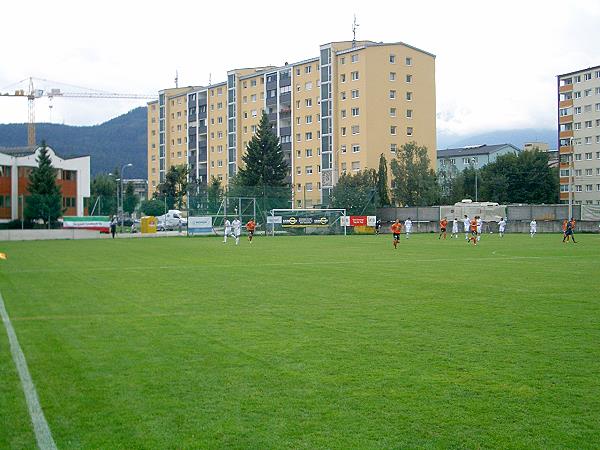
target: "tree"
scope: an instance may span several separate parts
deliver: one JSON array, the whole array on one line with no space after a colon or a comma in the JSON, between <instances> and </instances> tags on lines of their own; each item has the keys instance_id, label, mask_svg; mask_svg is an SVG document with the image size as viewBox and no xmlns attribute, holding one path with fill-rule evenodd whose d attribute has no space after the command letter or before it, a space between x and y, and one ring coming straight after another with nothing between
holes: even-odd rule
<instances>
[{"instance_id":1,"label":"tree","mask_svg":"<svg viewBox=\"0 0 600 450\"><path fill-rule=\"evenodd\" d=\"M387 161L383 153L380 156L379 166L377 174L377 206L381 207L390 205L390 202L388 192L388 178Z\"/></svg>"},{"instance_id":2,"label":"tree","mask_svg":"<svg viewBox=\"0 0 600 450\"><path fill-rule=\"evenodd\" d=\"M184 199L187 192L188 179L188 169L186 165L179 165L177 166L171 166L165 176L165 181L159 185L155 197L164 201L166 199L168 209L174 209L176 205L178 209L183 209Z\"/></svg>"},{"instance_id":3,"label":"tree","mask_svg":"<svg viewBox=\"0 0 600 450\"><path fill-rule=\"evenodd\" d=\"M376 208L375 199L377 182L377 173L373 170L365 170L352 175L344 173L339 179L331 193L331 202L332 208L345 208L348 214L355 215L371 214L375 213Z\"/></svg>"},{"instance_id":4,"label":"tree","mask_svg":"<svg viewBox=\"0 0 600 450\"><path fill-rule=\"evenodd\" d=\"M29 194L26 198L26 202L24 212L24 218L28 221L42 219L49 227L52 222L56 222L59 217L63 214L61 189L56 182L56 172L52 165L45 141L42 141L41 147L37 159L38 166L33 169L29 176L28 190Z\"/></svg>"},{"instance_id":5,"label":"tree","mask_svg":"<svg viewBox=\"0 0 600 450\"><path fill-rule=\"evenodd\" d=\"M139 196L135 192L133 182L128 182L124 193L123 204L123 210L128 213L131 214L134 212L139 203Z\"/></svg>"},{"instance_id":6,"label":"tree","mask_svg":"<svg viewBox=\"0 0 600 450\"><path fill-rule=\"evenodd\" d=\"M102 174L96 176L92 181L91 186L90 205L92 209L96 206L94 210L94 215L112 215L117 213L116 199L117 183L114 176ZM92 212L90 209L90 215Z\"/></svg>"},{"instance_id":7,"label":"tree","mask_svg":"<svg viewBox=\"0 0 600 450\"><path fill-rule=\"evenodd\" d=\"M208 211L211 213L216 213L219 207L223 192L221 185L221 181L213 176L208 187L207 193L208 201Z\"/></svg>"},{"instance_id":8,"label":"tree","mask_svg":"<svg viewBox=\"0 0 600 450\"><path fill-rule=\"evenodd\" d=\"M140 208L143 214L147 216L159 216L165 214L165 207L164 202L156 199L146 200L141 203Z\"/></svg>"},{"instance_id":9,"label":"tree","mask_svg":"<svg viewBox=\"0 0 600 450\"><path fill-rule=\"evenodd\" d=\"M246 148L246 152L242 158L244 166L240 168L236 177L236 183L240 186L281 187L288 187L287 179L289 167L284 158L279 139L271 129L271 125L264 110L256 133L249 142Z\"/></svg>"},{"instance_id":10,"label":"tree","mask_svg":"<svg viewBox=\"0 0 600 450\"><path fill-rule=\"evenodd\" d=\"M418 146L414 141L403 145L398 151L395 159L392 160L390 165L393 176L393 186L392 191L396 202L402 205L411 206L428 206L436 203L439 198L439 188L434 171L430 166L430 162L426 146Z\"/></svg>"}]
</instances>

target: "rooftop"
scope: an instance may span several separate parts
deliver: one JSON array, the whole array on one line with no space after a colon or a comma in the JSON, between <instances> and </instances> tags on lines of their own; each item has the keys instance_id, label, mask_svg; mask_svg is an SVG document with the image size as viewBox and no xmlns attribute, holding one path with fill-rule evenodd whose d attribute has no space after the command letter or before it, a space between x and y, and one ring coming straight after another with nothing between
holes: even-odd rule
<instances>
[{"instance_id":1,"label":"rooftop","mask_svg":"<svg viewBox=\"0 0 600 450\"><path fill-rule=\"evenodd\" d=\"M444 149L437 149L437 158L453 157L454 156L461 157L481 155L487 155L495 153L508 147L516 152L520 152L521 150L511 144L506 143L504 144L498 144L490 145L484 144L468 146L458 148Z\"/></svg>"}]
</instances>

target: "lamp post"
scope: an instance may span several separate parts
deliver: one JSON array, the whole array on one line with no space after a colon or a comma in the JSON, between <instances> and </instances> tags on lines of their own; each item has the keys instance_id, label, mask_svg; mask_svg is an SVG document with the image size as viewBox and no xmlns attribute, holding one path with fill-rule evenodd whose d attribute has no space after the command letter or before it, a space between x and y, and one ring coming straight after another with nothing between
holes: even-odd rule
<instances>
[{"instance_id":1,"label":"lamp post","mask_svg":"<svg viewBox=\"0 0 600 450\"><path fill-rule=\"evenodd\" d=\"M573 142L573 138L570 138L569 143L570 147L570 153L568 154L569 162L569 168L568 199L568 221L573 217L573 198L574 194L573 190L574 186L574 159Z\"/></svg>"},{"instance_id":2,"label":"lamp post","mask_svg":"<svg viewBox=\"0 0 600 450\"><path fill-rule=\"evenodd\" d=\"M124 218L124 213L123 206L124 208L123 199L123 185L124 175L123 173L125 168L130 167L134 166L133 165L132 163L127 163L122 166L120 176L121 174L120 185L120 191L121 205L120 209L121 223L121 231L122 233Z\"/></svg>"},{"instance_id":3,"label":"lamp post","mask_svg":"<svg viewBox=\"0 0 600 450\"><path fill-rule=\"evenodd\" d=\"M478 181L477 170L475 166L477 165L477 158L473 156L472 160L471 160L475 170L475 202L478 202Z\"/></svg>"}]
</instances>

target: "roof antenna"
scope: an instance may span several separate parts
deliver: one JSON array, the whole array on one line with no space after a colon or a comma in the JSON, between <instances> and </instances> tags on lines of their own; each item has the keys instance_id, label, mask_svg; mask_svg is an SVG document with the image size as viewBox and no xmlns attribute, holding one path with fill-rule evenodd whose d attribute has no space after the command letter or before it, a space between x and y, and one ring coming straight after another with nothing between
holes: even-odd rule
<instances>
[{"instance_id":1,"label":"roof antenna","mask_svg":"<svg viewBox=\"0 0 600 450\"><path fill-rule=\"evenodd\" d=\"M356 21L356 16L354 13L354 19L352 27L353 36L352 47L356 47L356 30L359 26L359 25Z\"/></svg>"},{"instance_id":2,"label":"roof antenna","mask_svg":"<svg viewBox=\"0 0 600 450\"><path fill-rule=\"evenodd\" d=\"M176 88L178 88L178 72L176 69L175 81L174 79L175 83Z\"/></svg>"},{"instance_id":3,"label":"roof antenna","mask_svg":"<svg viewBox=\"0 0 600 450\"><path fill-rule=\"evenodd\" d=\"M209 83L208 83L210 87L212 84L212 80L211 82L212 76L211 72L210 74L209 72Z\"/></svg>"}]
</instances>

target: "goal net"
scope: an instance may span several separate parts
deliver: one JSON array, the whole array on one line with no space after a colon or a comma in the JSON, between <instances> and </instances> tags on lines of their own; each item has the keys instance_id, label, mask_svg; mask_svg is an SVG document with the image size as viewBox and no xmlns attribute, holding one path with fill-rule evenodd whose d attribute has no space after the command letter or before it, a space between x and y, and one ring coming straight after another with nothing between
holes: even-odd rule
<instances>
[{"instance_id":1,"label":"goal net","mask_svg":"<svg viewBox=\"0 0 600 450\"><path fill-rule=\"evenodd\" d=\"M307 235L311 234L328 235L332 235L336 234L343 235L347 235L347 229L345 225L346 209L272 209L267 216L266 231L272 235Z\"/></svg>"}]
</instances>

